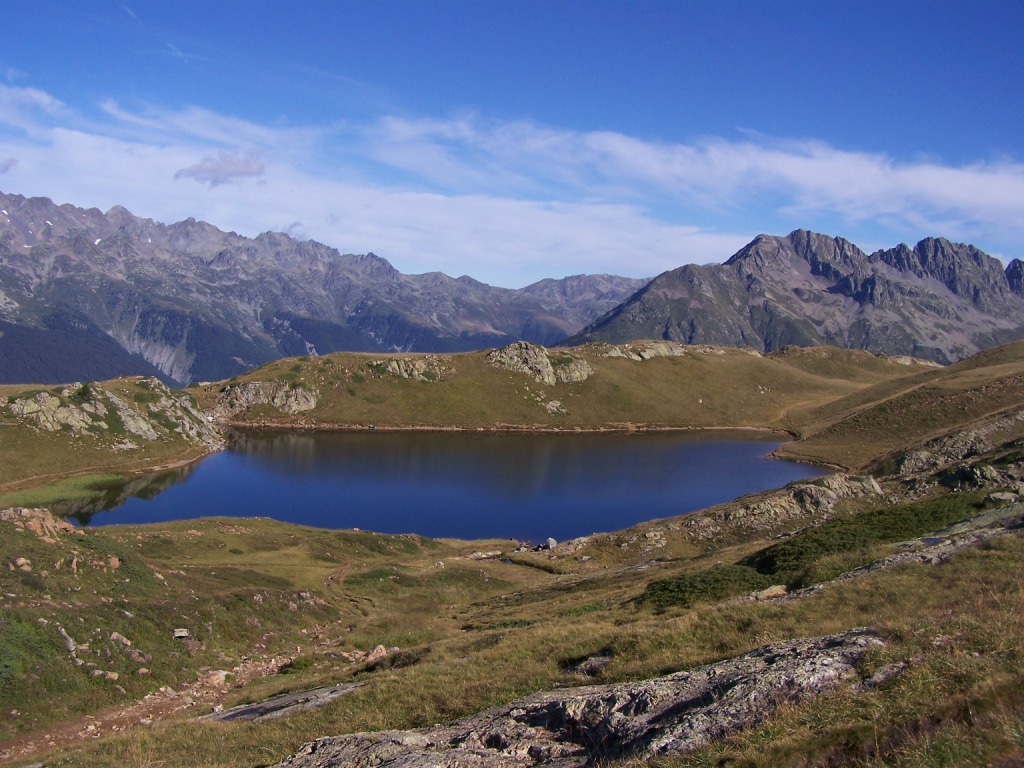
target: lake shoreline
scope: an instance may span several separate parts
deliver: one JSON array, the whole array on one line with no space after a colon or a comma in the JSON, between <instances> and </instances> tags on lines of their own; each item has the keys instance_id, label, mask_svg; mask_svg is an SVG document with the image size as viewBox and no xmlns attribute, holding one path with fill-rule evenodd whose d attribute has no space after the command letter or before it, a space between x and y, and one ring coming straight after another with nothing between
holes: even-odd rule
<instances>
[{"instance_id":1,"label":"lake shoreline","mask_svg":"<svg viewBox=\"0 0 1024 768\"><path fill-rule=\"evenodd\" d=\"M567 539L681 514L822 473L820 469L767 459L766 455L779 446L778 435L767 430L596 430L587 432L504 430L336 430L246 427L226 432L229 447L195 469L155 478L152 486L136 485L109 496L108 506L88 506L93 524L140 523L209 516L268 516L280 521L328 529L358 528L386 533L413 532L425 537L470 540L509 538L530 542Z\"/></svg>"},{"instance_id":2,"label":"lake shoreline","mask_svg":"<svg viewBox=\"0 0 1024 768\"><path fill-rule=\"evenodd\" d=\"M676 426L647 424L636 422L618 422L595 427L556 427L539 424L521 424L497 423L489 426L431 425L418 424L394 425L343 424L317 421L299 422L272 419L248 420L219 419L215 423L223 438L220 445L198 454L190 451L179 458L165 458L152 464L140 466L131 462L123 467L110 464L47 476L42 485L25 485L23 481L6 490L23 490L47 486L81 476L87 476L101 471L119 475L128 481L193 465L229 449L231 441L230 432L292 432L304 434L363 433L411 434L422 433L479 435L483 434L592 435L657 434L686 433L697 435L721 434L733 436L752 435L761 438L778 437L782 443L767 456L773 459L807 465L831 471L845 471L841 467L783 454L787 444L798 437L795 433L782 429L759 426Z\"/></svg>"},{"instance_id":3,"label":"lake shoreline","mask_svg":"<svg viewBox=\"0 0 1024 768\"><path fill-rule=\"evenodd\" d=\"M343 424L316 421L298 422L269 419L243 421L229 420L218 420L217 427L245 430L301 431L306 432L388 432L495 433L587 434L694 432L751 433L784 436L790 441L798 436L786 429L758 426L682 426L654 425L632 422L612 423L596 427L561 427L538 424L520 424L498 423L488 426L427 425Z\"/></svg>"}]
</instances>

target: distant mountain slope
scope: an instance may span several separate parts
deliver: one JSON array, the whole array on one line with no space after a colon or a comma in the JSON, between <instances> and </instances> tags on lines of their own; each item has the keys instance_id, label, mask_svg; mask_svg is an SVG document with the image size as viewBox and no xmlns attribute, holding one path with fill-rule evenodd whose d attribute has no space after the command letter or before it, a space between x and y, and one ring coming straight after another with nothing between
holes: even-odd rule
<instances>
[{"instance_id":1,"label":"distant mountain slope","mask_svg":"<svg viewBox=\"0 0 1024 768\"><path fill-rule=\"evenodd\" d=\"M403 275L375 254L346 255L315 241L298 241L280 233L264 233L252 240L192 219L168 225L136 217L120 206L105 213L52 203L49 199L0 194L0 351L0 382L33 380L45 382L159 371L176 382L225 378L282 356L326 353L334 351L456 351L495 346L522 339L550 345L616 306L645 281L601 275L546 281L519 291L489 286L467 277L452 278L442 274ZM53 333L53 325L75 327L74 335Z\"/></svg>"},{"instance_id":2,"label":"distant mountain slope","mask_svg":"<svg viewBox=\"0 0 1024 768\"><path fill-rule=\"evenodd\" d=\"M1000 262L971 246L928 238L911 249L904 245L867 255L847 240L798 230L785 237L759 236L722 265L687 265L658 276L622 304L565 342L570 345L593 341L619 342L647 338L737 346L769 351L791 344L802 346L830 345L890 354L906 354L945 363L951 362L993 345L1024 337L1024 266L1016 259L1004 270Z\"/></svg>"}]
</instances>

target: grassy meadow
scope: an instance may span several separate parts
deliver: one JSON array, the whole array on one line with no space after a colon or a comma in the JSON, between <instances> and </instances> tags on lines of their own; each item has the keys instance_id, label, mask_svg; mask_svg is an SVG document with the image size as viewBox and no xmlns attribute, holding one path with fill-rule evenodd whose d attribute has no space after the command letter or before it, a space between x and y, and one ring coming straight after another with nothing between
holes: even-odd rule
<instances>
[{"instance_id":1,"label":"grassy meadow","mask_svg":"<svg viewBox=\"0 0 1024 768\"><path fill-rule=\"evenodd\" d=\"M512 552L508 541L470 542L315 529L260 519L208 519L152 525L33 530L11 514L0 519L0 761L18 766L254 766L274 764L314 737L367 730L413 728L459 718L545 688L644 679L727 658L775 641L869 626L887 642L860 664L864 682L884 668L899 671L884 682L783 707L774 718L683 758L609 761L610 766L1017 765L1024 755L1024 537L1009 534L963 550L940 564L911 563L839 581L799 597L749 599L762 589L777 594L812 586L906 549L906 542L994 509L992 490L1014 491L1011 481L951 493L938 474L913 483L879 475L884 493L842 499L826 517L790 518L741 535L736 527L699 539L678 519L654 521L546 551ZM596 373L584 383L547 385L488 364L482 352L439 357L442 375L423 381L399 378L376 363L385 356L344 354L276 362L232 381L188 389L207 408L231 382L281 380L320 392L316 409L290 416L268 405L235 415L234 420L308 427L527 428L761 427L787 430L797 438L782 451L805 460L885 472L897 456L949 431L1000 423L970 462L1007 479L1024 457L1018 421L1010 418L1024 406L1024 345L1008 345L947 368L903 363L859 352L787 349L770 356L696 347L683 356L640 361L608 357L597 346L549 353L587 359ZM183 446L168 445L129 459L87 442L62 444L21 425L0 426L1 450L36 452L39 470L5 468L1 489L13 503L42 505L84 493L144 465L170 461ZM213 710L312 687L354 682L365 684L319 709L257 723L196 720ZM590 678L572 670L577 662L595 655L610 656L609 664ZM388 651L369 662L365 654L380 645ZM565 413L549 413L550 400L562 401Z\"/></svg>"}]
</instances>

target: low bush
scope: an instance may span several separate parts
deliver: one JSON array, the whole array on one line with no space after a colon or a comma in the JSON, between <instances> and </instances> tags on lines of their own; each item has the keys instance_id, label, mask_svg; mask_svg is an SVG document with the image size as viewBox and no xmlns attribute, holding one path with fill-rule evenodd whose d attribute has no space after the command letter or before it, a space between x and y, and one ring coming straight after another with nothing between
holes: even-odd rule
<instances>
[{"instance_id":1,"label":"low bush","mask_svg":"<svg viewBox=\"0 0 1024 768\"><path fill-rule=\"evenodd\" d=\"M796 587L797 574L806 573L818 560L839 554L866 551L875 545L896 542L920 536L945 527L966 517L978 510L982 494L951 494L940 498L892 507L881 508L826 522L752 554L740 561L739 565L749 567L764 575L773 577L776 582L784 581Z\"/></svg>"},{"instance_id":2,"label":"low bush","mask_svg":"<svg viewBox=\"0 0 1024 768\"><path fill-rule=\"evenodd\" d=\"M705 571L681 575L672 578L651 582L639 599L640 603L660 610L670 606L690 607L700 602L715 601L765 588L771 584L771 579L751 568L741 565L720 565Z\"/></svg>"}]
</instances>

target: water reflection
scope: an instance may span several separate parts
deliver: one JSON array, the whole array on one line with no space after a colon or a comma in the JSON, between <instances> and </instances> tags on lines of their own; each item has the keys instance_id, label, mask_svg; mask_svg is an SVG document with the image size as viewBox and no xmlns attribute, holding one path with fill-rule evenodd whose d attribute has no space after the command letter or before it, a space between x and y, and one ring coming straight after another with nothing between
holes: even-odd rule
<instances>
[{"instance_id":1,"label":"water reflection","mask_svg":"<svg viewBox=\"0 0 1024 768\"><path fill-rule=\"evenodd\" d=\"M229 449L183 471L155 476L148 487L140 480L118 493L114 511L97 514L100 502L80 511L91 524L151 522L207 516L262 516L325 528L359 528L391 533L413 532L435 537L545 539L548 535L560 540L601 531L617 530L645 520L676 515L818 473L815 468L763 458L777 444L762 435L654 433L630 434L366 433L239 432L232 435Z\"/></svg>"},{"instance_id":2,"label":"water reflection","mask_svg":"<svg viewBox=\"0 0 1024 768\"><path fill-rule=\"evenodd\" d=\"M52 510L56 515L67 518L82 526L88 526L95 514L120 507L130 498L151 499L171 486L185 481L196 469L199 464L194 462L184 466L151 474L137 476L125 481L117 481L92 485L97 494L87 499L62 501L54 504Z\"/></svg>"}]
</instances>

